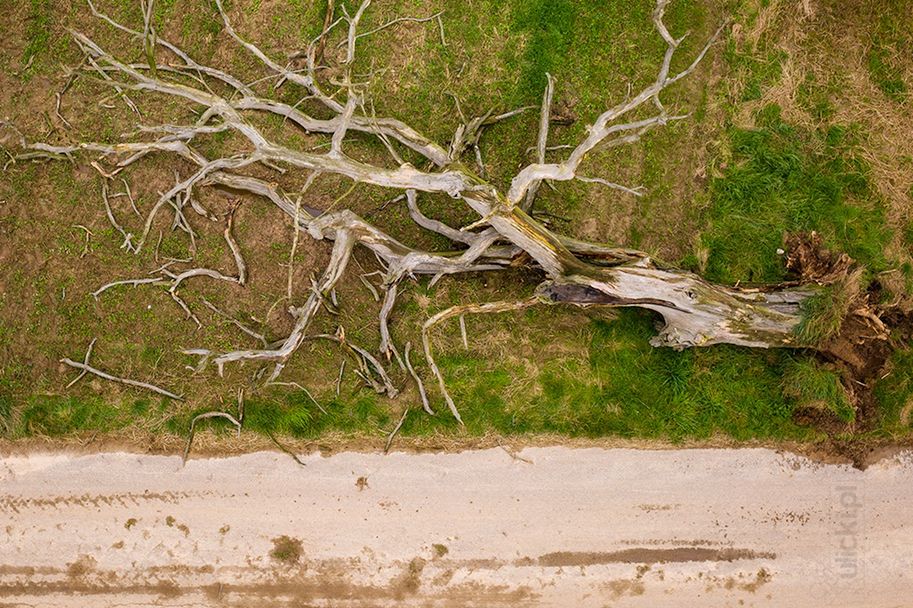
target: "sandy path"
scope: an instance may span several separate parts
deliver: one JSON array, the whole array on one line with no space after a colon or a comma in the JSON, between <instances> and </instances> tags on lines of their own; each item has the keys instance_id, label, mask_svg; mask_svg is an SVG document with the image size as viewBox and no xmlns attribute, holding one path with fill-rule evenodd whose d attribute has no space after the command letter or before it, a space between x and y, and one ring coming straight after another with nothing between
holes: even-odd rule
<instances>
[{"instance_id":1,"label":"sandy path","mask_svg":"<svg viewBox=\"0 0 913 608\"><path fill-rule=\"evenodd\" d=\"M261 453L232 458L191 461L182 469L178 458L112 454L86 456L38 455L0 459L0 606L514 606L902 606L913 599L913 454L907 453L859 471L759 449L659 451L544 448L523 450L520 461L499 450L445 454L339 454L331 457L307 456L303 468L283 454Z\"/></svg>"}]
</instances>

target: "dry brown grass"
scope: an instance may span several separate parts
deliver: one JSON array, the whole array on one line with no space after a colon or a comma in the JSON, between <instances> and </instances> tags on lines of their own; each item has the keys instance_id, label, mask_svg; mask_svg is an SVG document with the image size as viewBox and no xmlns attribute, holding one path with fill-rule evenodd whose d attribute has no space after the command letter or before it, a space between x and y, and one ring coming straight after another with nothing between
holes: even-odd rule
<instances>
[{"instance_id":1,"label":"dry brown grass","mask_svg":"<svg viewBox=\"0 0 913 608\"><path fill-rule=\"evenodd\" d=\"M776 0L759 9L757 18L749 28L735 27L733 34L737 44L755 51L761 46L782 51L787 58L781 63L781 77L771 86L765 89L761 99L743 104L735 115L736 125L752 128L757 110L770 104L778 104L786 121L807 128L825 129L833 125L856 125L865 138L858 152L869 165L874 184L885 202L887 223L893 230L893 237L885 253L888 258L901 262L913 262L908 244L904 243L904 232L913 222L913 115L909 103L900 104L886 96L873 81L866 64L880 3L840 2L829 0L808 0L794 1ZM810 79L818 83L840 82L830 93L834 113L822 121L815 118L798 102L799 90ZM885 288L896 295L905 292L904 278L895 272L881 276ZM907 75L913 74L913 53L899 55L904 64ZM734 94L740 94L739 83L734 83Z\"/></svg>"}]
</instances>

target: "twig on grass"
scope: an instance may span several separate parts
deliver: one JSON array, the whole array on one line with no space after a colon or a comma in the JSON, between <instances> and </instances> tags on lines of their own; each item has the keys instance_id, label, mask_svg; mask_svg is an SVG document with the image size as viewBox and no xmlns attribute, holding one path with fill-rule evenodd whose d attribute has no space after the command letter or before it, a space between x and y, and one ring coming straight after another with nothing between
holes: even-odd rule
<instances>
[{"instance_id":1,"label":"twig on grass","mask_svg":"<svg viewBox=\"0 0 913 608\"><path fill-rule=\"evenodd\" d=\"M391 446L394 438L401 428L409 412L410 408L409 408L408 404L404 408L403 413L398 422L392 431L388 436L385 446L384 451L385 454L388 453Z\"/></svg>"},{"instance_id":2,"label":"twig on grass","mask_svg":"<svg viewBox=\"0 0 913 608\"><path fill-rule=\"evenodd\" d=\"M67 358L61 359L60 362L77 369L82 370L82 373L75 379L67 385L67 388L71 387L77 381L83 377L87 372L107 380L151 391L176 400L182 400L183 397L151 384L126 378L121 378L110 374L89 365L89 359L97 339L96 337L90 344L83 362L77 362Z\"/></svg>"},{"instance_id":3,"label":"twig on grass","mask_svg":"<svg viewBox=\"0 0 913 608\"><path fill-rule=\"evenodd\" d=\"M193 441L197 422L204 419L221 418L227 419L236 427L238 437L240 437L244 415L244 388L239 388L237 394L237 403L238 413L237 417L231 415L225 412L217 411L206 412L195 416L191 422L188 439L182 458L182 462L186 463Z\"/></svg>"}]
</instances>

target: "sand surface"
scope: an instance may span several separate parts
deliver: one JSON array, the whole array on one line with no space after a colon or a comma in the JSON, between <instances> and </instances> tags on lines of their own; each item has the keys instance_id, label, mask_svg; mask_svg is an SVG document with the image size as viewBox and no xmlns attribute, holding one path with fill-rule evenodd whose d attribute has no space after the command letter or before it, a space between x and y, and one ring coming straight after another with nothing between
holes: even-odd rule
<instances>
[{"instance_id":1,"label":"sand surface","mask_svg":"<svg viewBox=\"0 0 913 608\"><path fill-rule=\"evenodd\" d=\"M282 453L258 453L229 458L192 460L182 467L180 458L116 453L90 455L38 454L0 458L0 606L487 606L793 606L910 606L913 592L913 453L903 453L862 471L762 449L645 451L616 449L529 448L513 456L501 449L445 454L339 454L302 456L303 467Z\"/></svg>"}]
</instances>

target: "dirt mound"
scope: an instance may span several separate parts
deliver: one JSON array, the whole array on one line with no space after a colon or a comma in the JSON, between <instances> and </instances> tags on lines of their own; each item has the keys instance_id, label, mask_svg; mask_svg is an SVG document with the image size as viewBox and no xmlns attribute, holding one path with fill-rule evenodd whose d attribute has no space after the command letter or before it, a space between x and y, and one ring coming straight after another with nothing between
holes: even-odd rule
<instances>
[{"instance_id":1,"label":"dirt mound","mask_svg":"<svg viewBox=\"0 0 913 608\"><path fill-rule=\"evenodd\" d=\"M856 263L848 254L832 252L826 249L819 234L813 231L795 233L788 236L786 240L786 268L806 282L812 282L820 284L832 284L849 275Z\"/></svg>"},{"instance_id":2,"label":"dirt mound","mask_svg":"<svg viewBox=\"0 0 913 608\"><path fill-rule=\"evenodd\" d=\"M866 285L865 272L849 255L830 251L824 247L820 235L811 232L791 234L785 243L788 249L786 261L787 269L796 275L800 283L813 283L828 287L827 295L835 304L840 303L842 315L839 329L816 346L816 350L829 359L838 362L852 373L856 381L870 379L881 369L886 359L897 345L891 342L892 329L909 323L908 317L899 307L881 305L882 287L878 281L872 281Z\"/></svg>"},{"instance_id":3,"label":"dirt mound","mask_svg":"<svg viewBox=\"0 0 913 608\"><path fill-rule=\"evenodd\" d=\"M890 357L896 349L906 347L913 335L913 315L903 306L894 303L882 305L882 285L876 280L865 285L863 270L849 255L826 250L818 233L813 232L790 235L787 240L787 267L803 283L815 283L832 288L832 299L846 299L846 311L838 331L816 346L817 354L840 372L843 386L850 401L856 409L856 419L851 428L817 411L797 410L795 417L797 422L814 426L832 437L850 430L862 432L873 429L878 419L879 413L873 390L875 382L881 377ZM857 446L847 450L858 452ZM855 460L857 455L847 453Z\"/></svg>"}]
</instances>

